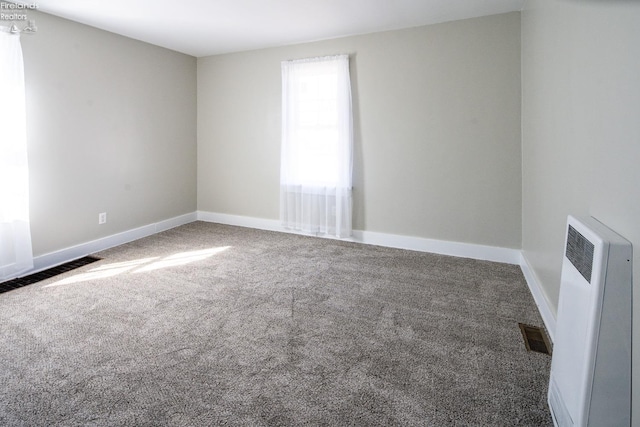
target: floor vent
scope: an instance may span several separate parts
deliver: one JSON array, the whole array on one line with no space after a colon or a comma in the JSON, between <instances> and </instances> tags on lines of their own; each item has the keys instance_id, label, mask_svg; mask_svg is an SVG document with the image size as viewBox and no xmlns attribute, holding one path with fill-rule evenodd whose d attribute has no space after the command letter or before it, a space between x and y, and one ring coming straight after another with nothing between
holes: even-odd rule
<instances>
[{"instance_id":1,"label":"floor vent","mask_svg":"<svg viewBox=\"0 0 640 427\"><path fill-rule=\"evenodd\" d=\"M551 355L551 347L546 333L543 328L519 323L519 326L523 336L527 350L541 353Z\"/></svg>"},{"instance_id":2,"label":"floor vent","mask_svg":"<svg viewBox=\"0 0 640 427\"><path fill-rule=\"evenodd\" d=\"M49 278L100 260L101 258L90 256L86 256L75 260L30 275L4 282L0 283L0 293L6 292L35 283L36 283Z\"/></svg>"}]
</instances>

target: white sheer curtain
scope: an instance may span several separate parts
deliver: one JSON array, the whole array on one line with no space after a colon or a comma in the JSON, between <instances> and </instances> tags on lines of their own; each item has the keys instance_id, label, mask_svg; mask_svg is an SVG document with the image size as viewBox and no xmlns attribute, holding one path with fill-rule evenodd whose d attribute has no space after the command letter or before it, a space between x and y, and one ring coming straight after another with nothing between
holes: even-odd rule
<instances>
[{"instance_id":1,"label":"white sheer curtain","mask_svg":"<svg viewBox=\"0 0 640 427\"><path fill-rule=\"evenodd\" d=\"M352 231L352 151L353 141L349 63L348 55L334 56L282 62L282 138L281 161L281 221L285 227L303 232L348 237Z\"/></svg>"},{"instance_id":2,"label":"white sheer curtain","mask_svg":"<svg viewBox=\"0 0 640 427\"><path fill-rule=\"evenodd\" d=\"M0 27L0 229L0 281L13 278L33 267L33 261L29 217L28 166L27 161L25 90L23 60L19 35L7 32L5 28Z\"/></svg>"}]
</instances>

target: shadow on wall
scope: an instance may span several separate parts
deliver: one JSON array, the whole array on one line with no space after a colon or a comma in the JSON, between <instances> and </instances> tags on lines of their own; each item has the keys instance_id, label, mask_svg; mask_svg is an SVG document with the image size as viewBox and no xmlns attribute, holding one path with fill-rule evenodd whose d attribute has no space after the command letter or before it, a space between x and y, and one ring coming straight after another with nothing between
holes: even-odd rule
<instances>
[{"instance_id":1,"label":"shadow on wall","mask_svg":"<svg viewBox=\"0 0 640 427\"><path fill-rule=\"evenodd\" d=\"M358 82L357 54L350 52L350 67L351 89L352 104L353 126L353 218L353 229L360 230L364 230L366 222L364 208L364 184L365 180L364 173L365 164L364 159L361 131L361 127Z\"/></svg>"}]
</instances>

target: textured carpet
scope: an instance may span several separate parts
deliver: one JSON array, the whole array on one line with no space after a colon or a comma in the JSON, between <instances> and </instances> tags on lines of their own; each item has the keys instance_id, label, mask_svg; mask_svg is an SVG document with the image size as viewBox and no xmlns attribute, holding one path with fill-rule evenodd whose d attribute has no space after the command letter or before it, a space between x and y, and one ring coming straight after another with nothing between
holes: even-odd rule
<instances>
[{"instance_id":1,"label":"textured carpet","mask_svg":"<svg viewBox=\"0 0 640 427\"><path fill-rule=\"evenodd\" d=\"M494 263L205 223L196 222L97 254L105 259L33 285L0 294L0 426L107 425L148 426L269 425L552 426L545 399L551 357L526 350L517 322L543 325L519 267Z\"/></svg>"}]
</instances>

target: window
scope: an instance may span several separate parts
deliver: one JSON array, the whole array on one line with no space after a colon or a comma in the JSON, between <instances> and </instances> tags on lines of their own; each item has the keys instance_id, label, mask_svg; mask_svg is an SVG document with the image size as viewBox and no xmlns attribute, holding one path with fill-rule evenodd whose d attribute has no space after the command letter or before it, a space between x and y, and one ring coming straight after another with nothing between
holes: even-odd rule
<instances>
[{"instance_id":1,"label":"window","mask_svg":"<svg viewBox=\"0 0 640 427\"><path fill-rule=\"evenodd\" d=\"M19 35L9 33L6 28L0 26L0 92L2 96L0 103L0 162L0 281L11 279L33 267L33 262L29 220L29 203L27 158L25 93L23 59Z\"/></svg>"},{"instance_id":2,"label":"window","mask_svg":"<svg viewBox=\"0 0 640 427\"><path fill-rule=\"evenodd\" d=\"M281 219L285 227L310 233L329 234L339 237L351 236L352 186L352 123L349 60L347 55L282 62L282 121L281 184Z\"/></svg>"}]
</instances>

